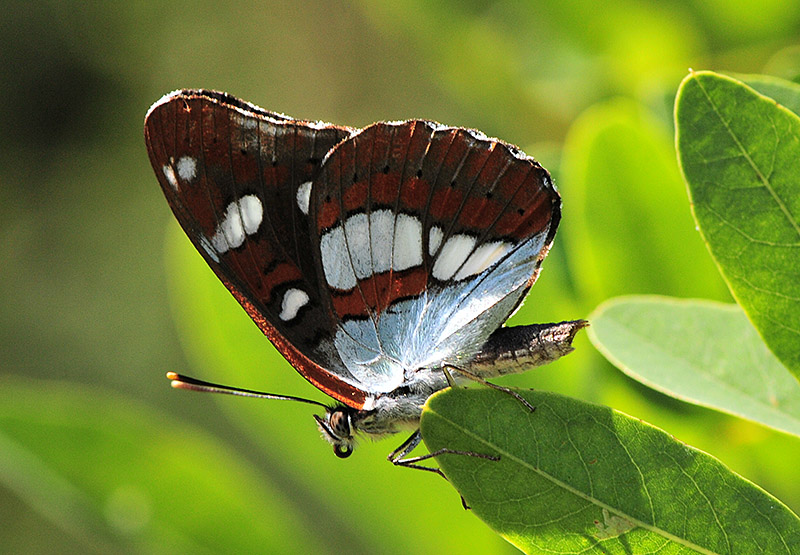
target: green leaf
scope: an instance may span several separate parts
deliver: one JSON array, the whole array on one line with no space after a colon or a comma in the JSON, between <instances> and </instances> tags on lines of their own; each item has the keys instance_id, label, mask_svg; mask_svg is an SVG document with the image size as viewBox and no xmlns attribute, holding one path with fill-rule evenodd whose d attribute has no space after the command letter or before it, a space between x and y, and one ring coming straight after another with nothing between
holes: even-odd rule
<instances>
[{"instance_id":1,"label":"green leaf","mask_svg":"<svg viewBox=\"0 0 800 555\"><path fill-rule=\"evenodd\" d=\"M501 456L499 462L458 454L441 454L435 459L477 516L515 545L529 553L800 553L800 520L786 506L709 455L681 443L663 431L611 409L546 392L517 391L537 408L532 413L510 395L485 388L443 390L429 399L422 417L422 436L431 452L444 448Z\"/></svg>"},{"instance_id":2,"label":"green leaf","mask_svg":"<svg viewBox=\"0 0 800 555\"><path fill-rule=\"evenodd\" d=\"M595 346L606 358L631 377L670 396L742 417L796 435L800 435L800 385L768 349L739 306L699 300L684 300L662 297L622 297L603 303L590 317L589 337Z\"/></svg>"},{"instance_id":3,"label":"green leaf","mask_svg":"<svg viewBox=\"0 0 800 555\"><path fill-rule=\"evenodd\" d=\"M696 220L711 253L737 301L743 308L769 347L796 376L800 377L800 222L800 118L789 110L734 79L709 72L691 73L682 83L676 101L676 137L679 159L689 191Z\"/></svg>"},{"instance_id":4,"label":"green leaf","mask_svg":"<svg viewBox=\"0 0 800 555\"><path fill-rule=\"evenodd\" d=\"M764 75L741 75L736 77L742 81L762 95L769 97L781 104L796 114L800 114L800 84L775 77Z\"/></svg>"},{"instance_id":5,"label":"green leaf","mask_svg":"<svg viewBox=\"0 0 800 555\"><path fill-rule=\"evenodd\" d=\"M102 390L76 387L62 383L4 378L0 382L0 483L77 542L85 551L108 553L201 553L208 552L255 553L278 544L286 552L318 552L325 547L310 536L296 533L305 525L302 515L270 506L270 499L279 495L250 465L232 454L232 449L198 429L173 421L164 415Z\"/></svg>"}]
</instances>

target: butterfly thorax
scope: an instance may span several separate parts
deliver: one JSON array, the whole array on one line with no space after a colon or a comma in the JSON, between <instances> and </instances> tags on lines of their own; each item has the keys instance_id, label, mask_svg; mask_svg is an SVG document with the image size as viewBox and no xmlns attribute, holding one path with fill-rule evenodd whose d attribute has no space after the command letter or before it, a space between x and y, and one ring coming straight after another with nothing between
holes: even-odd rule
<instances>
[{"instance_id":1,"label":"butterfly thorax","mask_svg":"<svg viewBox=\"0 0 800 555\"><path fill-rule=\"evenodd\" d=\"M342 404L331 407L323 417L315 416L319 428L324 438L333 445L335 454L342 458L349 456L355 447L357 434L363 434L373 439L378 439L384 436L418 428L423 406L428 398L434 393L448 386L448 382L442 369L422 368L413 373L417 378L391 392L374 397L369 400L370 410L356 409Z\"/></svg>"}]
</instances>

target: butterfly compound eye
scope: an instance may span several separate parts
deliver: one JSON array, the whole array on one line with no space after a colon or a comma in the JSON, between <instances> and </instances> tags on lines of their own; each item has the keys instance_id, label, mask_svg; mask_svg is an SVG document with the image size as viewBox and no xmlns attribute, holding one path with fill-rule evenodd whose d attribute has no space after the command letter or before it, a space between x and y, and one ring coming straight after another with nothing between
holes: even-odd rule
<instances>
[{"instance_id":1,"label":"butterfly compound eye","mask_svg":"<svg viewBox=\"0 0 800 555\"><path fill-rule=\"evenodd\" d=\"M334 446L334 454L339 458L343 459L349 457L353 452L353 448L349 445L344 445L338 444Z\"/></svg>"}]
</instances>

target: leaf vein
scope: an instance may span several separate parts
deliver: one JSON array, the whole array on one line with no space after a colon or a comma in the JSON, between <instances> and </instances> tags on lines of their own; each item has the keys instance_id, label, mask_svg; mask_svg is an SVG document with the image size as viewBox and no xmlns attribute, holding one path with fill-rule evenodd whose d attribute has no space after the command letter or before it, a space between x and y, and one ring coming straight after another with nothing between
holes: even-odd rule
<instances>
[{"instance_id":1,"label":"leaf vein","mask_svg":"<svg viewBox=\"0 0 800 555\"><path fill-rule=\"evenodd\" d=\"M590 496L537 467L509 452L498 445L490 442L485 438L476 434L471 430L463 427L440 413L436 413L439 418L446 422L465 435L482 444L496 451L500 455L541 476L555 485L586 501L622 517L634 524L678 544L708 555L717 555L713 551L658 527L653 523L647 523L631 516L617 508L612 507L596 498Z\"/></svg>"},{"instance_id":2,"label":"leaf vein","mask_svg":"<svg viewBox=\"0 0 800 555\"><path fill-rule=\"evenodd\" d=\"M700 80L695 80L715 113L735 144L740 149L748 163L781 210L786 218L794 229L798 236L800 236L800 225L795 219L793 215L774 189L770 182L757 165L730 126L728 121L724 118L718 107Z\"/></svg>"}]
</instances>

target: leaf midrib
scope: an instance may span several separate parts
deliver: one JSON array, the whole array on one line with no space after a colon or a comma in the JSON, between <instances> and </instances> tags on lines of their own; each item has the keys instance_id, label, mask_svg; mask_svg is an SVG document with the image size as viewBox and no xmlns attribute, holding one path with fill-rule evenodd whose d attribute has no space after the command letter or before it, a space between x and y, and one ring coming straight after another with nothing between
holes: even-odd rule
<instances>
[{"instance_id":1,"label":"leaf midrib","mask_svg":"<svg viewBox=\"0 0 800 555\"><path fill-rule=\"evenodd\" d=\"M718 553L707 549L675 535L652 524L644 522L581 491L534 466L522 459L492 443L488 442L485 438L476 434L469 429L463 428L455 422L432 410L431 412L465 435L483 444L499 453L501 457L505 457L532 471L557 486L599 507L621 516L637 526L648 530L676 543L695 550L700 553L711 555L719 555ZM635 461L629 457L632 463L636 466ZM723 528L723 532L727 536L726 532Z\"/></svg>"},{"instance_id":2,"label":"leaf midrib","mask_svg":"<svg viewBox=\"0 0 800 555\"><path fill-rule=\"evenodd\" d=\"M722 115L717 106L700 80L695 76L695 81L713 110L733 141L755 173L760 181L770 194L788 221L794 229L797 235L800 237L800 226L791 213L772 187L770 182L755 163L745 148Z\"/></svg>"}]
</instances>

